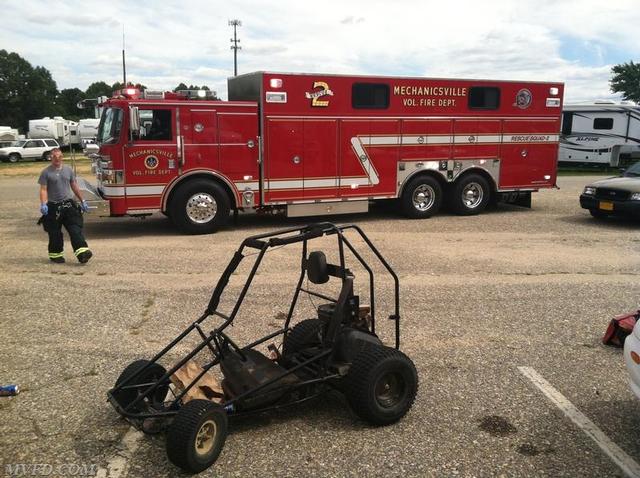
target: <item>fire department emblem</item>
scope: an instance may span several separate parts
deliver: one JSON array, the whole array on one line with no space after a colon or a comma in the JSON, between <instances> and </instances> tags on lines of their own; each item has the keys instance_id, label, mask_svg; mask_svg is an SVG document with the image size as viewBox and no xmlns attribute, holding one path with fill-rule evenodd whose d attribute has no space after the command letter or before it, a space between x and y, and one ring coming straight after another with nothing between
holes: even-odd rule
<instances>
[{"instance_id":1,"label":"fire department emblem","mask_svg":"<svg viewBox=\"0 0 640 478\"><path fill-rule=\"evenodd\" d=\"M326 96L333 96L334 94L327 83L321 81L317 81L313 83L313 89L320 88L320 90L309 92L305 92L305 97L312 100L310 105L313 107L325 107L329 105L329 101L320 99Z\"/></svg>"},{"instance_id":2,"label":"fire department emblem","mask_svg":"<svg viewBox=\"0 0 640 478\"><path fill-rule=\"evenodd\" d=\"M522 89L518 91L516 97L516 101L515 106L521 109L525 109L529 107L532 101L532 96L531 92L527 89Z\"/></svg>"},{"instance_id":3,"label":"fire department emblem","mask_svg":"<svg viewBox=\"0 0 640 478\"><path fill-rule=\"evenodd\" d=\"M157 168L159 164L159 161L157 157L153 155L150 155L145 158L144 163L146 168L152 170Z\"/></svg>"}]
</instances>

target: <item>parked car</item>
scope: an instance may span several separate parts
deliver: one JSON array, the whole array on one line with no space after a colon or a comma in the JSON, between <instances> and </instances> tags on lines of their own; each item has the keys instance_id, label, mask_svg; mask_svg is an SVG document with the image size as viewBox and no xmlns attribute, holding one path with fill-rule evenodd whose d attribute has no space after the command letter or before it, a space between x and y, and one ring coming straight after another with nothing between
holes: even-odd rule
<instances>
[{"instance_id":1,"label":"parked car","mask_svg":"<svg viewBox=\"0 0 640 478\"><path fill-rule=\"evenodd\" d=\"M27 140L21 140L14 142L11 146L0 148L0 160L4 162L10 162L15 163L24 159L32 159L37 161L50 160L50 154L52 149L60 147L57 141L53 139L31 139Z\"/></svg>"},{"instance_id":2,"label":"parked car","mask_svg":"<svg viewBox=\"0 0 640 478\"><path fill-rule=\"evenodd\" d=\"M627 215L640 218L640 162L637 162L622 172L620 176L597 181L586 186L580 196L580 203L581 207L589 210L592 216L599 218L605 217L611 215Z\"/></svg>"},{"instance_id":3,"label":"parked car","mask_svg":"<svg viewBox=\"0 0 640 478\"><path fill-rule=\"evenodd\" d=\"M629 385L634 394L640 399L640 321L638 321L633 330L632 334L628 335L624 344L624 351L623 353L625 362L629 375Z\"/></svg>"}]
</instances>

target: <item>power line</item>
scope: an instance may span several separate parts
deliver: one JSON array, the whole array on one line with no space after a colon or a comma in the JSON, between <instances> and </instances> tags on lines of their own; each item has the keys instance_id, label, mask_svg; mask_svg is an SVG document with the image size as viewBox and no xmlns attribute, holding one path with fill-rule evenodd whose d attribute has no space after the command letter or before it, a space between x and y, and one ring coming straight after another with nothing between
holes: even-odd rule
<instances>
[{"instance_id":1,"label":"power line","mask_svg":"<svg viewBox=\"0 0 640 478\"><path fill-rule=\"evenodd\" d=\"M228 22L229 26L233 26L233 38L230 40L232 44L231 48L234 52L234 76L237 76L237 51L242 48L238 45L240 41L237 37L237 27L242 26L242 22L238 19L233 19Z\"/></svg>"}]
</instances>

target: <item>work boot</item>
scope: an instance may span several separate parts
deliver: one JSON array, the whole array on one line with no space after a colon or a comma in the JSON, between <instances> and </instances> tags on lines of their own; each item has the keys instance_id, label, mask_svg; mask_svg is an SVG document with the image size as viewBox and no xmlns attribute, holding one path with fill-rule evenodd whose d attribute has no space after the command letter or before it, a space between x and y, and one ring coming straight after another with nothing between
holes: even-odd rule
<instances>
[{"instance_id":1,"label":"work boot","mask_svg":"<svg viewBox=\"0 0 640 478\"><path fill-rule=\"evenodd\" d=\"M78 254L77 257L80 263L87 263L92 256L92 253L89 249Z\"/></svg>"},{"instance_id":2,"label":"work boot","mask_svg":"<svg viewBox=\"0 0 640 478\"><path fill-rule=\"evenodd\" d=\"M50 258L50 261L56 263L65 263L65 258L61 256L60 257L56 257Z\"/></svg>"}]
</instances>

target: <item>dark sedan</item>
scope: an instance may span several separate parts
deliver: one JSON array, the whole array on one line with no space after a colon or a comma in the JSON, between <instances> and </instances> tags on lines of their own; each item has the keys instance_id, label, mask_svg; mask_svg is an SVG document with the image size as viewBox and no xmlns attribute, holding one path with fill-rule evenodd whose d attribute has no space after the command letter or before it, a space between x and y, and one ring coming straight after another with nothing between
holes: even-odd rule
<instances>
[{"instance_id":1,"label":"dark sedan","mask_svg":"<svg viewBox=\"0 0 640 478\"><path fill-rule=\"evenodd\" d=\"M600 218L612 215L627 215L640 218L640 162L637 162L624 171L621 176L600 180L586 186L583 192L580 196L580 203L581 207L589 210L592 216Z\"/></svg>"}]
</instances>

